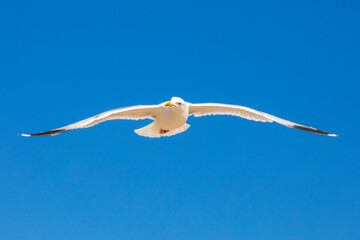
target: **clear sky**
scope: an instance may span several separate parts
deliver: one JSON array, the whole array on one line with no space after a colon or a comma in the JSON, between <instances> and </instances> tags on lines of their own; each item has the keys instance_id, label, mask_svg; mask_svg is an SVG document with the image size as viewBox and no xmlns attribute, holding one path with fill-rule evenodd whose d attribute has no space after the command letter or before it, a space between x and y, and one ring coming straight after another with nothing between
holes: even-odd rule
<instances>
[{"instance_id":1,"label":"clear sky","mask_svg":"<svg viewBox=\"0 0 360 240\"><path fill-rule=\"evenodd\" d=\"M0 116L1 139L0 146L0 239L8 240L119 239L222 240L235 239L260 240L264 239L305 240L360 239L360 143L359 139L360 19L359 1L184 1L22 1L2 0L0 4ZM327 137L268 123L259 123L228 116L190 118L188 122L191 126L186 132L169 138L151 139L138 136L132 131L146 125L151 121L110 121L91 128L69 132L53 137L25 138L16 134L44 131L63 126L110 109L139 104L155 104L169 100L174 95L190 102L217 102L244 105L296 122L339 134L338 138Z\"/></svg>"}]
</instances>

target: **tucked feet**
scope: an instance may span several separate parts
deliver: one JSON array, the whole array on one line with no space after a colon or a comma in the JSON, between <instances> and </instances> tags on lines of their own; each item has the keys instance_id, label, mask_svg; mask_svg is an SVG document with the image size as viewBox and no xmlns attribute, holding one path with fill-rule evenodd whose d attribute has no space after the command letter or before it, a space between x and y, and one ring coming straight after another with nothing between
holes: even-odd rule
<instances>
[{"instance_id":1,"label":"tucked feet","mask_svg":"<svg viewBox=\"0 0 360 240\"><path fill-rule=\"evenodd\" d=\"M165 134L166 133L170 131L168 130L166 130L160 129L159 133L161 134Z\"/></svg>"}]
</instances>

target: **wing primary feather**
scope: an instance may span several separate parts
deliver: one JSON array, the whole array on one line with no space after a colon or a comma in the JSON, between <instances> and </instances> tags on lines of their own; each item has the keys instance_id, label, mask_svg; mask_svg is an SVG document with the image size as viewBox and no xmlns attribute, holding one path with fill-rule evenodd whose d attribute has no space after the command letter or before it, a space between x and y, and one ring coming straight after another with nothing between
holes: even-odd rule
<instances>
[{"instance_id":1,"label":"wing primary feather","mask_svg":"<svg viewBox=\"0 0 360 240\"><path fill-rule=\"evenodd\" d=\"M56 135L70 130L62 129L54 129L56 130L52 130L44 132L43 132L32 134L19 134L22 136L29 137L44 136L53 135L51 136Z\"/></svg>"},{"instance_id":2,"label":"wing primary feather","mask_svg":"<svg viewBox=\"0 0 360 240\"><path fill-rule=\"evenodd\" d=\"M321 130L310 127L308 127L300 125L293 125L295 126L291 126L294 128L310 132L320 134L322 135L333 136L335 137L339 135L336 134L328 133L329 132L321 131Z\"/></svg>"}]
</instances>

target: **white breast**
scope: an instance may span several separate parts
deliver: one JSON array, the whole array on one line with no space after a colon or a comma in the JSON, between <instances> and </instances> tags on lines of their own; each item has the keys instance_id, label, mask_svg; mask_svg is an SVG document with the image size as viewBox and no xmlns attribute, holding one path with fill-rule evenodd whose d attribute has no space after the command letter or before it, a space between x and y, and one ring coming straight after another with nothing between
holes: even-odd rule
<instances>
[{"instance_id":1,"label":"white breast","mask_svg":"<svg viewBox=\"0 0 360 240\"><path fill-rule=\"evenodd\" d=\"M155 120L155 124L157 124L161 129L168 130L172 130L178 128L182 126L186 123L188 116L188 109L189 108L185 107L181 109L177 108L164 107L162 110L161 114L158 115Z\"/></svg>"}]
</instances>

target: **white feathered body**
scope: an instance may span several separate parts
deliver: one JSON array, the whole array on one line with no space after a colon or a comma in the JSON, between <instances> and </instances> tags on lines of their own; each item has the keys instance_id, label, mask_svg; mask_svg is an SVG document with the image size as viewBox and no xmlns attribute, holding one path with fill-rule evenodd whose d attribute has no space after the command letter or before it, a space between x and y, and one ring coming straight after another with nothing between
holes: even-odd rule
<instances>
[{"instance_id":1,"label":"white feathered body","mask_svg":"<svg viewBox=\"0 0 360 240\"><path fill-rule=\"evenodd\" d=\"M166 136L168 137L185 131L191 126L186 123L189 113L189 104L184 102L176 107L169 107L165 106L165 103L161 105L161 112L157 115L152 123L142 128L134 130L138 135L153 138L157 138Z\"/></svg>"},{"instance_id":2,"label":"white feathered body","mask_svg":"<svg viewBox=\"0 0 360 240\"><path fill-rule=\"evenodd\" d=\"M176 108L174 107L163 107L162 111L161 112L155 119L154 124L159 126L161 129L166 130L171 130L176 129L184 125L186 122L188 118L188 106L184 104L184 106Z\"/></svg>"}]
</instances>

